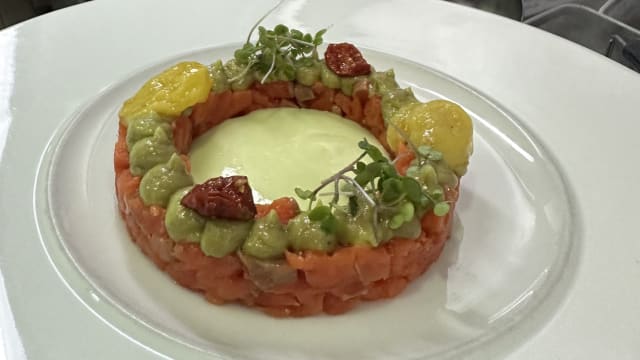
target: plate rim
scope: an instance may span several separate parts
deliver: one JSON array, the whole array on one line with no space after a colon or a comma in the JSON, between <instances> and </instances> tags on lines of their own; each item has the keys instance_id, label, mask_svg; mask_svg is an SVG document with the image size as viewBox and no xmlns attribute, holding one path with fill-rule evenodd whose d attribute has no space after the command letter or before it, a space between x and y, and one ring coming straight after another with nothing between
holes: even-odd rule
<instances>
[{"instance_id":1,"label":"plate rim","mask_svg":"<svg viewBox=\"0 0 640 360\"><path fill-rule=\"evenodd\" d=\"M206 355L224 358L225 354L200 348L172 335L166 334L145 321L138 318L121 306L91 281L69 252L52 218L39 213L42 202L50 208L49 174L52 170L58 149L80 117L100 99L135 76L163 64L182 60L199 53L207 52L238 45L242 42L228 42L189 49L137 67L119 79L110 83L88 99L63 121L57 127L49 139L37 162L36 178L32 196L32 206L37 232L46 257L64 285L90 312L115 331L141 347L161 357L178 356ZM543 300L524 310L522 316L512 320L496 332L485 333L461 343L456 349L440 351L426 358L454 357L465 353L479 345L493 345L498 354L506 354L528 339L513 344L505 339L504 333L524 332L530 337L550 323L567 301L571 289L575 284L576 276L582 263L583 251L582 241L584 228L582 211L570 180L552 152L541 137L521 119L495 99L455 77L420 62L389 53L373 46L360 46L364 52L371 51L391 57L406 64L424 69L468 92L502 114L535 145L540 155L550 163L565 193L570 214L566 231L569 239L561 257L551 265L556 268L561 263L551 286L540 296ZM83 294L73 287L59 268L60 263L54 260L51 253L52 249L63 255L67 262L64 267L74 266L65 272L66 276L73 271L76 278L91 289ZM44 226L56 237L53 249L45 239ZM522 326L521 317L538 318L533 326ZM95 293L101 294L101 302L92 302L87 299ZM122 326L131 320L135 319L135 326ZM179 342L184 352L172 345ZM118 325L113 319L114 314L118 315ZM44 200L37 200L44 191ZM111 313L107 320L102 313ZM569 286L558 289L561 283ZM545 309L550 303L555 307ZM133 327L136 335L130 334ZM545 318L542 313L550 315ZM104 307L101 312L97 309Z\"/></svg>"}]
</instances>

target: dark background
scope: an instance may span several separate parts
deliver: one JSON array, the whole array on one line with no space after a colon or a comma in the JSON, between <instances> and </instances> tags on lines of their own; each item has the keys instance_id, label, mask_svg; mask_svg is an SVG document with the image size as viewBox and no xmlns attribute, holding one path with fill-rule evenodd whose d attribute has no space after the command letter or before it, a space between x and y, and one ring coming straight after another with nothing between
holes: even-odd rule
<instances>
[{"instance_id":1,"label":"dark background","mask_svg":"<svg viewBox=\"0 0 640 360\"><path fill-rule=\"evenodd\" d=\"M0 0L0 29L4 28L28 19L54 10L84 2L87 0Z\"/></svg>"}]
</instances>

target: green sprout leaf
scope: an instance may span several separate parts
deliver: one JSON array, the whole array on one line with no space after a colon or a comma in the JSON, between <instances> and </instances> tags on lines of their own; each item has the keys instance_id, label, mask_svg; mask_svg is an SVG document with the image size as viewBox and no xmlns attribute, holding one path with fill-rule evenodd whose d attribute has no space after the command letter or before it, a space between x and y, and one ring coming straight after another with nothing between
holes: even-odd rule
<instances>
[{"instance_id":1,"label":"green sprout leaf","mask_svg":"<svg viewBox=\"0 0 640 360\"><path fill-rule=\"evenodd\" d=\"M327 29L322 29L316 33L313 39L313 44L316 46L318 46L322 44L323 40L323 35L326 33Z\"/></svg>"},{"instance_id":2,"label":"green sprout leaf","mask_svg":"<svg viewBox=\"0 0 640 360\"><path fill-rule=\"evenodd\" d=\"M430 154L432 150L431 147L430 147L426 145L422 145L417 148L418 154L424 157L428 157Z\"/></svg>"},{"instance_id":3,"label":"green sprout leaf","mask_svg":"<svg viewBox=\"0 0 640 360\"><path fill-rule=\"evenodd\" d=\"M323 219L320 223L320 226L323 231L328 234L334 234L337 232L338 228L338 221L334 215L330 213L330 214Z\"/></svg>"},{"instance_id":4,"label":"green sprout leaf","mask_svg":"<svg viewBox=\"0 0 640 360\"><path fill-rule=\"evenodd\" d=\"M434 200L438 201L438 202L443 200L444 198L444 192L441 186L437 185L436 185L429 187L428 193Z\"/></svg>"},{"instance_id":5,"label":"green sprout leaf","mask_svg":"<svg viewBox=\"0 0 640 360\"><path fill-rule=\"evenodd\" d=\"M294 191L299 198L305 200L309 199L313 199L315 197L313 191L309 190L304 190L298 187L296 187Z\"/></svg>"},{"instance_id":6,"label":"green sprout leaf","mask_svg":"<svg viewBox=\"0 0 640 360\"><path fill-rule=\"evenodd\" d=\"M324 205L320 205L318 206L317 206L308 213L309 219L313 221L321 221L325 219L327 216L333 215L331 213L331 208L328 206Z\"/></svg>"},{"instance_id":7,"label":"green sprout leaf","mask_svg":"<svg viewBox=\"0 0 640 360\"><path fill-rule=\"evenodd\" d=\"M326 205L318 205L308 213L308 216L311 221L319 222L321 228L325 233L329 234L333 234L337 231L338 227L338 221L331 211L331 207Z\"/></svg>"},{"instance_id":8,"label":"green sprout leaf","mask_svg":"<svg viewBox=\"0 0 640 360\"><path fill-rule=\"evenodd\" d=\"M423 194L420 199L420 200L417 205L421 208L424 209L428 208L431 203L431 199Z\"/></svg>"},{"instance_id":9,"label":"green sprout leaf","mask_svg":"<svg viewBox=\"0 0 640 360\"><path fill-rule=\"evenodd\" d=\"M384 203L391 203L399 199L403 194L403 182L396 178L390 178L382 181L382 191L381 198Z\"/></svg>"},{"instance_id":10,"label":"green sprout leaf","mask_svg":"<svg viewBox=\"0 0 640 360\"><path fill-rule=\"evenodd\" d=\"M419 177L420 175L419 170L420 172L420 168L417 166L413 165L409 167L408 167L406 171L406 176L413 177Z\"/></svg>"},{"instance_id":11,"label":"green sprout leaf","mask_svg":"<svg viewBox=\"0 0 640 360\"><path fill-rule=\"evenodd\" d=\"M321 45L323 32L318 32L315 37L295 29L290 29L283 24L275 25L272 31L260 26L258 28L258 40L254 43L248 41L238 50L234 54L236 63L245 68L239 73L246 74L251 70L261 73L263 83L269 79L276 80L293 80L295 76L295 69L294 65L306 59L317 60L317 46Z\"/></svg>"},{"instance_id":12,"label":"green sprout leaf","mask_svg":"<svg viewBox=\"0 0 640 360\"><path fill-rule=\"evenodd\" d=\"M289 31L288 27L282 24L279 24L275 26L274 30L273 30L275 34L282 35L284 35L288 33ZM296 30L292 30L292 32L297 31L295 32L300 32Z\"/></svg>"},{"instance_id":13,"label":"green sprout leaf","mask_svg":"<svg viewBox=\"0 0 640 360\"><path fill-rule=\"evenodd\" d=\"M386 159L378 148L368 142L366 138L365 138L359 142L358 146L366 152L373 161L385 161Z\"/></svg>"},{"instance_id":14,"label":"green sprout leaf","mask_svg":"<svg viewBox=\"0 0 640 360\"><path fill-rule=\"evenodd\" d=\"M427 184L437 183L438 179L438 176L436 171L432 165L428 164L424 164L419 168L417 177L422 181Z\"/></svg>"},{"instance_id":15,"label":"green sprout leaf","mask_svg":"<svg viewBox=\"0 0 640 360\"><path fill-rule=\"evenodd\" d=\"M446 215L449 211L450 209L450 205L446 202L439 202L434 206L433 211L436 216L442 216Z\"/></svg>"},{"instance_id":16,"label":"green sprout leaf","mask_svg":"<svg viewBox=\"0 0 640 360\"><path fill-rule=\"evenodd\" d=\"M439 161L443 159L443 155L441 152L434 150L432 150L429 156L429 159L435 161Z\"/></svg>"},{"instance_id":17,"label":"green sprout leaf","mask_svg":"<svg viewBox=\"0 0 640 360\"><path fill-rule=\"evenodd\" d=\"M408 222L411 221L415 213L415 209L414 205L410 202L405 202L400 208L398 214L402 216L404 222Z\"/></svg>"},{"instance_id":18,"label":"green sprout leaf","mask_svg":"<svg viewBox=\"0 0 640 360\"><path fill-rule=\"evenodd\" d=\"M422 187L420 183L414 179L410 177L402 177L402 187L406 195L409 200L415 203L419 203L422 196Z\"/></svg>"},{"instance_id":19,"label":"green sprout leaf","mask_svg":"<svg viewBox=\"0 0 640 360\"><path fill-rule=\"evenodd\" d=\"M387 177L391 178L392 177L397 177L398 175L396 170L394 166L391 164L387 162L383 162L382 167L382 174Z\"/></svg>"},{"instance_id":20,"label":"green sprout leaf","mask_svg":"<svg viewBox=\"0 0 640 360\"><path fill-rule=\"evenodd\" d=\"M364 186L378 177L382 169L383 164L379 162L374 162L366 165L363 171L356 175L355 181L362 186Z\"/></svg>"},{"instance_id":21,"label":"green sprout leaf","mask_svg":"<svg viewBox=\"0 0 640 360\"><path fill-rule=\"evenodd\" d=\"M388 225L390 229L395 230L401 227L404 222L404 219L402 215L401 214L397 214L390 219Z\"/></svg>"}]
</instances>

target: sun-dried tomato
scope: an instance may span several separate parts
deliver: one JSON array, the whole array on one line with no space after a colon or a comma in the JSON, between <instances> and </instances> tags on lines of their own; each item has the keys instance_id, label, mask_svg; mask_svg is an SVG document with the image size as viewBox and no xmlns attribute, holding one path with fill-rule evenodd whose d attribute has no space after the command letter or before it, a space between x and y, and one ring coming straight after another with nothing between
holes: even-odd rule
<instances>
[{"instance_id":1,"label":"sun-dried tomato","mask_svg":"<svg viewBox=\"0 0 640 360\"><path fill-rule=\"evenodd\" d=\"M212 178L201 184L194 186L192 190L183 197L181 201L182 205L195 211L203 217L233 220L249 220L254 218L256 214L256 207L252 196L252 192L246 176L231 176L229 177L220 177Z\"/></svg>"},{"instance_id":2,"label":"sun-dried tomato","mask_svg":"<svg viewBox=\"0 0 640 360\"><path fill-rule=\"evenodd\" d=\"M349 76L368 75L371 71L371 67L363 57L359 50L352 44L347 43L341 43L337 44L329 44L325 53L325 60L327 67L340 76Z\"/></svg>"}]
</instances>

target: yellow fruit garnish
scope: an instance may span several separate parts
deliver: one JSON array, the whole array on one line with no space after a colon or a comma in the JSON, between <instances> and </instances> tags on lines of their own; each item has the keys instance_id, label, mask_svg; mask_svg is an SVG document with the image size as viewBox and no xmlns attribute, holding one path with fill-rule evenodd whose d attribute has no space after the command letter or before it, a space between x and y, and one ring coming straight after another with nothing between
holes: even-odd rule
<instances>
[{"instance_id":1,"label":"yellow fruit garnish","mask_svg":"<svg viewBox=\"0 0 640 360\"><path fill-rule=\"evenodd\" d=\"M144 115L155 113L161 116L171 117L180 115L187 108L207 99L212 86L212 81L206 66L196 62L182 62L159 74L145 83L136 94L125 102L119 114L123 124L127 125L130 119Z\"/></svg>"},{"instance_id":2,"label":"yellow fruit garnish","mask_svg":"<svg viewBox=\"0 0 640 360\"><path fill-rule=\"evenodd\" d=\"M395 113L390 122L402 130L415 146L426 145L441 152L445 161L457 175L463 175L466 171L470 156L473 150L472 138L473 134L472 121L468 114L457 104L444 100L435 100L427 103L411 103L404 106ZM399 143L404 141L394 126L389 126L387 130L387 140L391 148L396 152Z\"/></svg>"}]
</instances>

